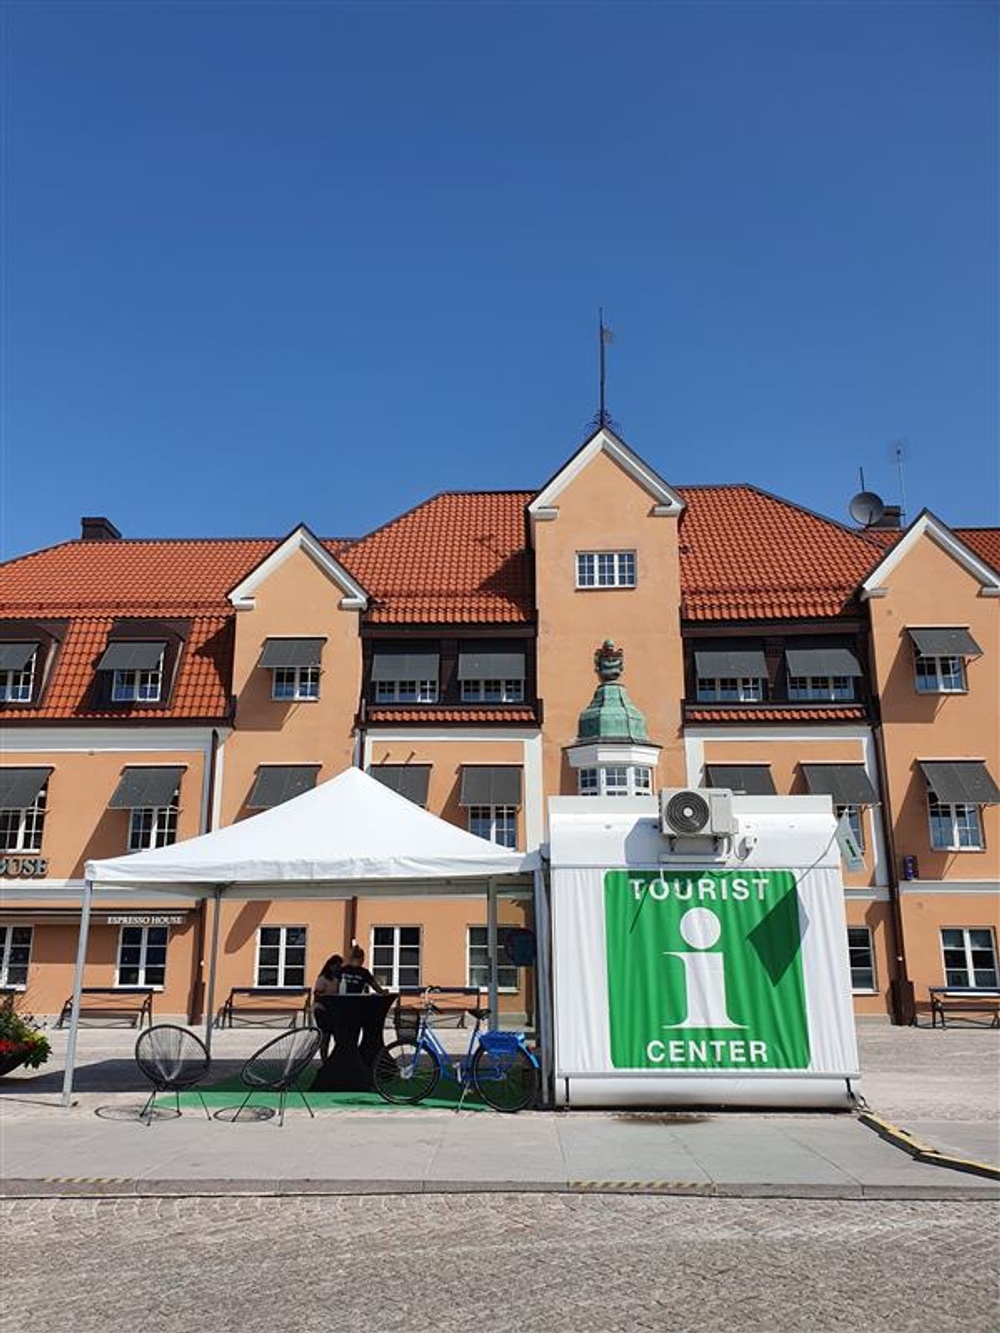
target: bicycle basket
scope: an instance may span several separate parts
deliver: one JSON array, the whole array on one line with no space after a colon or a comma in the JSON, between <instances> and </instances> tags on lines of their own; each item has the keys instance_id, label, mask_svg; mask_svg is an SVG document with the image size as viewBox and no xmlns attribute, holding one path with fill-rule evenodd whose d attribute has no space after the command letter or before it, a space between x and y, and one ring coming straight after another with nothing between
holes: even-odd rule
<instances>
[{"instance_id":1,"label":"bicycle basket","mask_svg":"<svg viewBox=\"0 0 1000 1333\"><path fill-rule=\"evenodd\" d=\"M397 1006L394 1013L394 1023L397 1039L414 1041L418 1035L423 1015L422 1009L414 1007Z\"/></svg>"},{"instance_id":2,"label":"bicycle basket","mask_svg":"<svg viewBox=\"0 0 1000 1333\"><path fill-rule=\"evenodd\" d=\"M491 1054L510 1054L521 1048L523 1038L521 1033L502 1031L489 1031L481 1033L480 1040L482 1047Z\"/></svg>"}]
</instances>

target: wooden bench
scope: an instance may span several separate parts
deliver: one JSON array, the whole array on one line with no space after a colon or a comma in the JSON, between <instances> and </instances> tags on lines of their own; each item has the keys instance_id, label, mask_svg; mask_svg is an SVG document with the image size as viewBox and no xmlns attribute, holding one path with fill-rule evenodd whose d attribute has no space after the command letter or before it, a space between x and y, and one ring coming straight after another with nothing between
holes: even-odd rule
<instances>
[{"instance_id":1,"label":"wooden bench","mask_svg":"<svg viewBox=\"0 0 1000 1333\"><path fill-rule=\"evenodd\" d=\"M942 1029L946 1026L946 1013L982 1013L991 1015L990 1027L1000 1027L1000 989L967 987L929 987L932 1021L932 1027L936 1027L939 1016Z\"/></svg>"},{"instance_id":2,"label":"wooden bench","mask_svg":"<svg viewBox=\"0 0 1000 1333\"><path fill-rule=\"evenodd\" d=\"M244 1026L271 1026L276 1019L290 1018L289 1027L297 1027L299 1015L303 1016L303 1026L309 1025L312 994L311 987L250 987L233 987L219 1014L218 1026L232 1028L237 1017Z\"/></svg>"},{"instance_id":3,"label":"wooden bench","mask_svg":"<svg viewBox=\"0 0 1000 1333\"><path fill-rule=\"evenodd\" d=\"M86 1018L119 1018L128 1020L128 1026L141 1027L145 1021L152 1027L154 987L82 987L81 994L80 1021ZM72 1013L72 995L64 1003L56 1025L59 1029L65 1025Z\"/></svg>"}]
</instances>

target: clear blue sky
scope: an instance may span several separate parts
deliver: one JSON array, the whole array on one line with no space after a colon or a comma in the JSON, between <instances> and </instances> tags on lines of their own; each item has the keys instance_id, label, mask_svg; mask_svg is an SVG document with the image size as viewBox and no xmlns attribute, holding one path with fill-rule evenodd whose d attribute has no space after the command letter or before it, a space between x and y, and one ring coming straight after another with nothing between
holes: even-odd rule
<instances>
[{"instance_id":1,"label":"clear blue sky","mask_svg":"<svg viewBox=\"0 0 1000 1333\"><path fill-rule=\"evenodd\" d=\"M8 2L5 12L3 555L76 536L80 514L108 514L128 536L282 534L302 520L323 535L358 535L441 489L528 488L541 484L581 442L596 406L597 306L614 328L608 402L625 438L673 484L749 481L842 519L862 465L868 486L899 500L890 442L907 441L906 500L911 517L925 504L953 525L998 523L998 9L993 3L849 4L60 4Z\"/></svg>"}]
</instances>

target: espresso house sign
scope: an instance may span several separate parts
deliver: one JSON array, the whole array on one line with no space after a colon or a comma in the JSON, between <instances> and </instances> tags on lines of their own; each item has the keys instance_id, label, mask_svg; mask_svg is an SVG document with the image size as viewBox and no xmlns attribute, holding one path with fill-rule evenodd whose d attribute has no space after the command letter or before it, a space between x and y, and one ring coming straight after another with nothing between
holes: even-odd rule
<instances>
[{"instance_id":1,"label":"espresso house sign","mask_svg":"<svg viewBox=\"0 0 1000 1333\"><path fill-rule=\"evenodd\" d=\"M40 856L0 856L0 877L17 878L44 878L48 872L48 860Z\"/></svg>"}]
</instances>

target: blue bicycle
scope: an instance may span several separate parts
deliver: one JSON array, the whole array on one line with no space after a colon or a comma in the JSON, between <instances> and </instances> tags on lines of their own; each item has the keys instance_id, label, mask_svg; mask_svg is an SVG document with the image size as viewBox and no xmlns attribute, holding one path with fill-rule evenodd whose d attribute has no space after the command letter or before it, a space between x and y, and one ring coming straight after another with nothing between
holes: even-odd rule
<instances>
[{"instance_id":1,"label":"blue bicycle","mask_svg":"<svg viewBox=\"0 0 1000 1333\"><path fill-rule=\"evenodd\" d=\"M465 1054L456 1061L445 1049L429 1024L430 1016L438 1011L428 995L421 1008L398 1007L395 1017L397 1040L380 1051L373 1069L375 1088L386 1101L398 1104L416 1104L431 1095L442 1077L456 1081L461 1088L460 1107L469 1088L475 1090L491 1108L503 1112L516 1112L534 1105L540 1085L540 1067L534 1052L529 1049L522 1033L481 1030L490 1010L472 1007L464 1011L476 1021Z\"/></svg>"}]
</instances>

